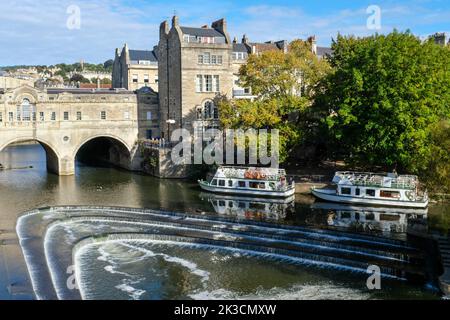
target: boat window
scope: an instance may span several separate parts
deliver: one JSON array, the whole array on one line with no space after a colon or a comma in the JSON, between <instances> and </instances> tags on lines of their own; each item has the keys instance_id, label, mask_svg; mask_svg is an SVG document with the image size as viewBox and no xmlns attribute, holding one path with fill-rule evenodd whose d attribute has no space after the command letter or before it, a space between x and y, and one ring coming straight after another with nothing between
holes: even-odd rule
<instances>
[{"instance_id":1,"label":"boat window","mask_svg":"<svg viewBox=\"0 0 450 320\"><path fill-rule=\"evenodd\" d=\"M341 218L344 219L351 219L351 213L347 212L344 212L341 214Z\"/></svg>"},{"instance_id":2,"label":"boat window","mask_svg":"<svg viewBox=\"0 0 450 320\"><path fill-rule=\"evenodd\" d=\"M264 182L250 182L250 188L257 189L265 189L266 187Z\"/></svg>"},{"instance_id":3,"label":"boat window","mask_svg":"<svg viewBox=\"0 0 450 320\"><path fill-rule=\"evenodd\" d=\"M375 193L376 193L374 189L367 189L366 191L366 195L368 196L375 197Z\"/></svg>"},{"instance_id":4,"label":"boat window","mask_svg":"<svg viewBox=\"0 0 450 320\"><path fill-rule=\"evenodd\" d=\"M228 185L229 187L233 187L233 181L232 180L228 180Z\"/></svg>"},{"instance_id":5,"label":"boat window","mask_svg":"<svg viewBox=\"0 0 450 320\"><path fill-rule=\"evenodd\" d=\"M220 187L224 187L225 185L225 180L219 180L219 185Z\"/></svg>"},{"instance_id":6,"label":"boat window","mask_svg":"<svg viewBox=\"0 0 450 320\"><path fill-rule=\"evenodd\" d=\"M213 179L211 183L212 186L217 186L217 180L215 179Z\"/></svg>"},{"instance_id":7,"label":"boat window","mask_svg":"<svg viewBox=\"0 0 450 320\"><path fill-rule=\"evenodd\" d=\"M351 195L351 188L341 188L341 194L346 195Z\"/></svg>"},{"instance_id":8,"label":"boat window","mask_svg":"<svg viewBox=\"0 0 450 320\"><path fill-rule=\"evenodd\" d=\"M400 199L400 192L396 191L392 191L382 190L380 192L380 197L389 198Z\"/></svg>"},{"instance_id":9,"label":"boat window","mask_svg":"<svg viewBox=\"0 0 450 320\"><path fill-rule=\"evenodd\" d=\"M367 213L365 219L367 220L374 221L375 219L375 215L372 213Z\"/></svg>"},{"instance_id":10,"label":"boat window","mask_svg":"<svg viewBox=\"0 0 450 320\"><path fill-rule=\"evenodd\" d=\"M360 196L361 193L359 188L356 188L355 190L355 194L356 196Z\"/></svg>"},{"instance_id":11,"label":"boat window","mask_svg":"<svg viewBox=\"0 0 450 320\"><path fill-rule=\"evenodd\" d=\"M249 209L260 210L265 210L265 208L266 208L264 203L250 203L249 208Z\"/></svg>"},{"instance_id":12,"label":"boat window","mask_svg":"<svg viewBox=\"0 0 450 320\"><path fill-rule=\"evenodd\" d=\"M392 214L380 214L380 221L399 221L400 219L400 215L394 214L396 215Z\"/></svg>"},{"instance_id":13,"label":"boat window","mask_svg":"<svg viewBox=\"0 0 450 320\"><path fill-rule=\"evenodd\" d=\"M246 186L246 182L244 181L238 181L238 187L241 188L245 188Z\"/></svg>"},{"instance_id":14,"label":"boat window","mask_svg":"<svg viewBox=\"0 0 450 320\"><path fill-rule=\"evenodd\" d=\"M270 182L269 185L270 189L275 190L276 188L276 186L274 182Z\"/></svg>"},{"instance_id":15,"label":"boat window","mask_svg":"<svg viewBox=\"0 0 450 320\"><path fill-rule=\"evenodd\" d=\"M233 208L234 206L233 202L229 202L229 206L228 204L229 208Z\"/></svg>"},{"instance_id":16,"label":"boat window","mask_svg":"<svg viewBox=\"0 0 450 320\"><path fill-rule=\"evenodd\" d=\"M240 209L245 209L246 208L246 204L244 202L240 202L239 201L238 206Z\"/></svg>"},{"instance_id":17,"label":"boat window","mask_svg":"<svg viewBox=\"0 0 450 320\"><path fill-rule=\"evenodd\" d=\"M219 202L219 206L221 207L225 207L226 205L225 201L221 200Z\"/></svg>"}]
</instances>

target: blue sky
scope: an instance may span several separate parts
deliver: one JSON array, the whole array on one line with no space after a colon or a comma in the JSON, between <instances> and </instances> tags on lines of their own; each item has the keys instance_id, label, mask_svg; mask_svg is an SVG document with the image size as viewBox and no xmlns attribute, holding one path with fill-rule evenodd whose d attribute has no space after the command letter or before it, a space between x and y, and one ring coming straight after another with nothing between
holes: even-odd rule
<instances>
[{"instance_id":1,"label":"blue sky","mask_svg":"<svg viewBox=\"0 0 450 320\"><path fill-rule=\"evenodd\" d=\"M369 16L365 10L371 5L378 5L381 9L381 33L387 33L396 28L400 30L410 29L414 33L423 37L438 31L450 32L450 0L387 0L353 1L345 0L337 1L275 0L247 1L223 0L219 1L179 0L165 1L153 0L0 0L0 65L72 63L82 59L88 62L99 63L114 57L114 49L127 42L132 49L151 49L158 41L159 24L164 20L170 19L175 11L180 17L180 24L188 26L201 26L223 17L227 18L230 35L240 39L245 32L252 41L261 41L302 38L315 34L320 45L328 46L337 33L362 36L372 34L376 31L367 29L366 22ZM81 11L81 29L67 29L67 8L71 5L77 5Z\"/></svg>"}]
</instances>

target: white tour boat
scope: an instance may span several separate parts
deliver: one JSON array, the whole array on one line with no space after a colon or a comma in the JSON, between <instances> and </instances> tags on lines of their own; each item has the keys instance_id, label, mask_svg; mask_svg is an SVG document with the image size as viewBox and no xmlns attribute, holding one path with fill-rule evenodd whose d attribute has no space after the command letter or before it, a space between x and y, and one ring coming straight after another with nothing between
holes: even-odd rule
<instances>
[{"instance_id":1,"label":"white tour boat","mask_svg":"<svg viewBox=\"0 0 450 320\"><path fill-rule=\"evenodd\" d=\"M341 203L387 206L417 208L427 208L429 200L426 190L421 190L419 181L417 176L407 175L398 175L394 173L382 174L350 172L337 172L333 179L333 187L320 189L312 188L313 195L322 200Z\"/></svg>"},{"instance_id":2,"label":"white tour boat","mask_svg":"<svg viewBox=\"0 0 450 320\"><path fill-rule=\"evenodd\" d=\"M251 196L274 197L286 198L295 195L295 182L289 183L286 174L285 170L281 169L267 168L255 168L233 167L220 167L212 178L207 181L198 180L200 187L204 190L210 192Z\"/></svg>"}]
</instances>

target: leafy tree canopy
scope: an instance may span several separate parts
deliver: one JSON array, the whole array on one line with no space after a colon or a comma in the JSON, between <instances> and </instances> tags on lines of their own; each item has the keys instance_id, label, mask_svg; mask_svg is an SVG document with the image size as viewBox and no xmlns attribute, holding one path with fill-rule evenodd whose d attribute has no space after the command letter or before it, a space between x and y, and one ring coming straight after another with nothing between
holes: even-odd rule
<instances>
[{"instance_id":1,"label":"leafy tree canopy","mask_svg":"<svg viewBox=\"0 0 450 320\"><path fill-rule=\"evenodd\" d=\"M325 80L317 102L318 106L324 107L329 115L326 119L326 129L329 133L330 149L343 151L347 160L367 167L380 165L391 169L395 167L413 173L419 173L428 168L430 160L433 156L433 138L430 132L433 125L443 119L450 119L450 50L431 41L423 42L408 32L402 33L395 31L388 35L377 35L365 38L345 37L339 36L333 44L333 56L330 61L334 70Z\"/></svg>"}]
</instances>

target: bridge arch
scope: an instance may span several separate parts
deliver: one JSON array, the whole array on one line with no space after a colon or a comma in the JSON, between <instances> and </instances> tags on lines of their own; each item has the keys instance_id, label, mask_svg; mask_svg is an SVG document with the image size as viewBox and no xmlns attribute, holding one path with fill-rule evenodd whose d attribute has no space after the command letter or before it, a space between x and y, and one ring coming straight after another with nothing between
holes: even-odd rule
<instances>
[{"instance_id":1,"label":"bridge arch","mask_svg":"<svg viewBox=\"0 0 450 320\"><path fill-rule=\"evenodd\" d=\"M49 142L43 139L32 137L18 137L20 138L15 138L8 141L0 146L0 152L4 150L7 147L15 143L18 143L32 141L39 143L45 151L46 155L46 163L48 171L56 174L60 174L60 161L61 157L56 148Z\"/></svg>"},{"instance_id":2,"label":"bridge arch","mask_svg":"<svg viewBox=\"0 0 450 320\"><path fill-rule=\"evenodd\" d=\"M130 169L132 156L132 147L124 140L114 135L106 134L100 134L98 135L94 135L82 140L74 150L73 159L88 163L105 163L114 165L126 169Z\"/></svg>"}]
</instances>

